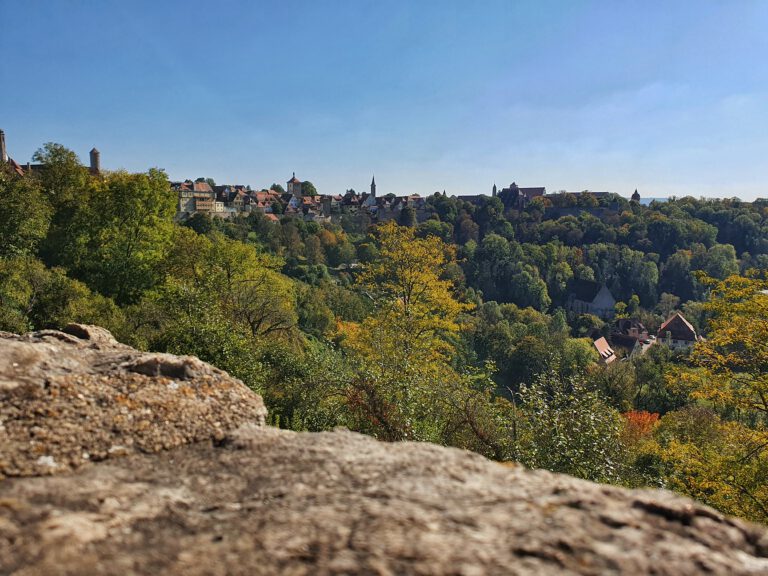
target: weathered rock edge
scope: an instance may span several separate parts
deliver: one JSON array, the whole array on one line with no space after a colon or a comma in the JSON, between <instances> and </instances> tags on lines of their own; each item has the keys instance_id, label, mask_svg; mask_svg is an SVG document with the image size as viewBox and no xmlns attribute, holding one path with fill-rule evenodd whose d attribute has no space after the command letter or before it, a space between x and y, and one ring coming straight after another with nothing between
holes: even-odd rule
<instances>
[{"instance_id":1,"label":"weathered rock edge","mask_svg":"<svg viewBox=\"0 0 768 576\"><path fill-rule=\"evenodd\" d=\"M98 327L73 324L60 331L46 330L19 336L0 332L0 476L25 476L59 473L76 468L84 463L137 452L154 452L208 439L221 440L230 431L246 423L264 424L267 411L260 397L252 392L240 381L194 357L140 352L117 342L108 331Z\"/></svg>"},{"instance_id":2,"label":"weathered rock edge","mask_svg":"<svg viewBox=\"0 0 768 576\"><path fill-rule=\"evenodd\" d=\"M467 452L419 443L387 444L347 431L302 435L249 423L220 435L221 426L207 430L209 439L154 453L139 451L51 476L7 478L0 483L0 573L24 576L43 574L545 574L768 574L768 530L723 516L706 507L663 491L634 491L582 481L567 476L503 466ZM113 343L51 342L65 337L47 334L9 338L13 341L69 347L106 359L101 353L140 354ZM6 368L0 368L6 393L40 377L48 368L35 359L8 380ZM94 367L93 361L82 361L99 375L131 380L130 358ZM183 381L193 387L206 366L200 365L193 377L146 376L144 387ZM76 432L80 420L68 421L57 411L58 422ZM65 365L52 363L49 377L68 374ZM193 396L198 404L207 404L208 393ZM129 428L120 433L143 435L146 430ZM5 341L0 339L0 357L5 356Z\"/></svg>"}]
</instances>

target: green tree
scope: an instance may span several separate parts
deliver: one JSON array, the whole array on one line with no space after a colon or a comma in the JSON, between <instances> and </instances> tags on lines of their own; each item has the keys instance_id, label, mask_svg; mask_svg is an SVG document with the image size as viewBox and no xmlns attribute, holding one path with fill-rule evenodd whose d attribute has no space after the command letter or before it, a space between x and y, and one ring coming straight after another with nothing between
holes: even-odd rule
<instances>
[{"instance_id":1,"label":"green tree","mask_svg":"<svg viewBox=\"0 0 768 576\"><path fill-rule=\"evenodd\" d=\"M207 234L213 230L213 223L209 214L202 212L196 212L186 220L183 224L199 234Z\"/></svg>"},{"instance_id":2,"label":"green tree","mask_svg":"<svg viewBox=\"0 0 768 576\"><path fill-rule=\"evenodd\" d=\"M621 477L621 469L624 456L620 438L622 427L620 415L603 401L600 395L579 379L562 379L555 374L542 376L534 382L521 388L518 399L522 414L517 420L516 460L532 468L543 468L551 471L565 473L597 482L617 482Z\"/></svg>"},{"instance_id":3,"label":"green tree","mask_svg":"<svg viewBox=\"0 0 768 576\"><path fill-rule=\"evenodd\" d=\"M34 178L39 181L41 188L53 210L47 236L41 247L42 257L47 264L62 264L68 267L71 262L72 252L77 248L80 225L76 216L89 202L91 187L88 171L80 162L76 154L62 145L49 142L35 152L33 160L43 165L42 170L34 173Z\"/></svg>"},{"instance_id":4,"label":"green tree","mask_svg":"<svg viewBox=\"0 0 768 576\"><path fill-rule=\"evenodd\" d=\"M162 278L161 265L171 241L175 204L166 175L161 170L151 169L148 173L133 174L114 172L91 184L93 188L88 202L81 205L75 215L76 229L75 248L64 263L74 274L100 293L113 297L120 304L136 302L144 292L157 284Z\"/></svg>"},{"instance_id":5,"label":"green tree","mask_svg":"<svg viewBox=\"0 0 768 576\"><path fill-rule=\"evenodd\" d=\"M28 255L23 255L0 260L0 330L22 333L30 330L50 328L59 329L72 322L97 324L111 330L118 337L125 336L123 312L109 299L93 293L82 283L67 277L62 268L47 269L42 262Z\"/></svg>"},{"instance_id":6,"label":"green tree","mask_svg":"<svg viewBox=\"0 0 768 576\"><path fill-rule=\"evenodd\" d=\"M301 183L302 196L308 196L313 197L318 195L318 192L313 183L309 181L305 181Z\"/></svg>"},{"instance_id":7,"label":"green tree","mask_svg":"<svg viewBox=\"0 0 768 576\"><path fill-rule=\"evenodd\" d=\"M46 236L49 226L52 211L48 201L37 182L30 178L23 178L13 174L0 165L0 231L0 256L27 253L35 253L38 245Z\"/></svg>"}]
</instances>

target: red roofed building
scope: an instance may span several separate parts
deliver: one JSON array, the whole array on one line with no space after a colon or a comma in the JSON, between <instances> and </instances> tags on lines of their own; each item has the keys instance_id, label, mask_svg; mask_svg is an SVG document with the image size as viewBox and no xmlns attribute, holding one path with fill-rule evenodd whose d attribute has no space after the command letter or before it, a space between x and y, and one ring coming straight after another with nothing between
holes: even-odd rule
<instances>
[{"instance_id":1,"label":"red roofed building","mask_svg":"<svg viewBox=\"0 0 768 576\"><path fill-rule=\"evenodd\" d=\"M702 338L697 335L693 326L685 319L683 315L677 312L662 324L658 332L658 340L666 344L671 348L676 349L682 349L691 347Z\"/></svg>"}]
</instances>

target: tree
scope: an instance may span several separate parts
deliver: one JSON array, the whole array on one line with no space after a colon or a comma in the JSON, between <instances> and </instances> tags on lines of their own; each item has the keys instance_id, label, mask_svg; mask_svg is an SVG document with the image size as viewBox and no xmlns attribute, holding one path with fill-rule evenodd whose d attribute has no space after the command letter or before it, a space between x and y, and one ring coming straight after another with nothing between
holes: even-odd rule
<instances>
[{"instance_id":1,"label":"tree","mask_svg":"<svg viewBox=\"0 0 768 576\"><path fill-rule=\"evenodd\" d=\"M306 260L308 264L325 264L325 254L322 248L320 241L316 235L310 235L305 240L304 247Z\"/></svg>"},{"instance_id":2,"label":"tree","mask_svg":"<svg viewBox=\"0 0 768 576\"><path fill-rule=\"evenodd\" d=\"M202 212L197 212L184 221L184 225L190 228L199 234L205 234L211 232L213 228L213 223L209 214Z\"/></svg>"},{"instance_id":3,"label":"tree","mask_svg":"<svg viewBox=\"0 0 768 576\"><path fill-rule=\"evenodd\" d=\"M699 279L711 287L710 300L704 307L709 315L709 332L706 339L695 346L691 360L702 369L698 372L685 374L687 378L696 384L698 396L722 406L731 406L748 411L756 411L768 417L768 346L768 296L761 291L768 288L768 282L736 276L731 276L719 282L703 277Z\"/></svg>"},{"instance_id":4,"label":"tree","mask_svg":"<svg viewBox=\"0 0 768 576\"><path fill-rule=\"evenodd\" d=\"M92 181L89 201L80 206L73 217L74 227L73 251L64 255L64 264L77 276L98 292L114 298L120 304L136 302L144 291L156 285L162 278L161 264L171 240L175 202L165 173L155 168L146 173L132 174L125 172L108 173L103 179Z\"/></svg>"},{"instance_id":5,"label":"tree","mask_svg":"<svg viewBox=\"0 0 768 576\"><path fill-rule=\"evenodd\" d=\"M436 237L416 238L414 228L400 227L391 221L379 226L380 256L378 260L365 266L358 279L358 284L376 303L377 311L358 325L347 327L345 345L358 370L349 390L349 400L359 429L386 440L415 439L440 440L440 396L448 395L464 380L451 368L450 359L453 348L449 336L459 331L458 316L470 307L456 300L451 282L439 278L445 266L453 257L453 250Z\"/></svg>"},{"instance_id":6,"label":"tree","mask_svg":"<svg viewBox=\"0 0 768 576\"><path fill-rule=\"evenodd\" d=\"M757 521L768 521L768 491L764 482L768 469L768 347L768 295L762 292L768 287L768 282L760 279L731 276L721 281L699 275L699 281L710 288L710 300L703 306L709 316L707 338L695 345L690 357L692 368L679 367L667 376L668 383L678 382L692 390L691 395L715 410L694 407L671 414L662 419L662 459L666 467L666 477L671 487L719 508L727 513L738 514Z\"/></svg>"},{"instance_id":7,"label":"tree","mask_svg":"<svg viewBox=\"0 0 768 576\"><path fill-rule=\"evenodd\" d=\"M77 244L77 237L80 232L76 214L89 202L91 188L87 169L83 167L75 153L59 144L49 142L35 152L33 160L44 165L41 171L33 173L53 210L47 236L41 247L41 255L47 264L63 264L67 265L72 256L71 252Z\"/></svg>"},{"instance_id":8,"label":"tree","mask_svg":"<svg viewBox=\"0 0 768 576\"><path fill-rule=\"evenodd\" d=\"M619 414L607 405L598 394L578 378L562 379L556 374L543 375L531 384L521 388L518 398L522 414L517 423L517 460L532 468L544 468L551 471L569 474L597 482L617 482L621 476L621 467L624 457L620 440L622 424Z\"/></svg>"},{"instance_id":9,"label":"tree","mask_svg":"<svg viewBox=\"0 0 768 576\"><path fill-rule=\"evenodd\" d=\"M312 182L308 181L301 182L301 190L303 196L308 196L313 197L318 195L317 190Z\"/></svg>"},{"instance_id":10,"label":"tree","mask_svg":"<svg viewBox=\"0 0 768 576\"><path fill-rule=\"evenodd\" d=\"M48 231L52 211L48 201L43 194L40 185L33 179L19 177L0 165L0 231L0 257L13 254L35 253L38 245L45 237Z\"/></svg>"},{"instance_id":11,"label":"tree","mask_svg":"<svg viewBox=\"0 0 768 576\"><path fill-rule=\"evenodd\" d=\"M671 293L663 292L659 298L659 302L656 307L657 312L665 319L670 317L673 311L677 309L680 303L680 298Z\"/></svg>"},{"instance_id":12,"label":"tree","mask_svg":"<svg viewBox=\"0 0 768 576\"><path fill-rule=\"evenodd\" d=\"M23 255L0 260L0 330L22 333L30 330L50 328L59 329L72 322L97 324L113 331L116 337L124 337L124 315L111 300L93 293L82 283L67 277L61 268L48 269L42 262L28 255Z\"/></svg>"},{"instance_id":13,"label":"tree","mask_svg":"<svg viewBox=\"0 0 768 576\"><path fill-rule=\"evenodd\" d=\"M661 461L664 484L669 488L710 505L727 514L741 516L757 522L768 522L768 486L764 480L768 475L768 455L765 430L755 430L737 422L723 420L708 408L693 406L663 416L655 433L659 446L658 453Z\"/></svg>"}]
</instances>

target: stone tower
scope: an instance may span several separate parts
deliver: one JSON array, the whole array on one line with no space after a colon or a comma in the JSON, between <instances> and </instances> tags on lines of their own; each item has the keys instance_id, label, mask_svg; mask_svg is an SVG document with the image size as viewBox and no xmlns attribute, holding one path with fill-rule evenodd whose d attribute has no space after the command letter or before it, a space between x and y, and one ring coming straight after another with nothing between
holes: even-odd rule
<instances>
[{"instance_id":1,"label":"stone tower","mask_svg":"<svg viewBox=\"0 0 768 576\"><path fill-rule=\"evenodd\" d=\"M495 183L493 184L492 193L492 197L496 197L497 195L497 187Z\"/></svg>"},{"instance_id":2,"label":"stone tower","mask_svg":"<svg viewBox=\"0 0 768 576\"><path fill-rule=\"evenodd\" d=\"M292 177L287 183L287 192L298 198L302 198L302 185L301 180L297 179L294 172Z\"/></svg>"},{"instance_id":3,"label":"stone tower","mask_svg":"<svg viewBox=\"0 0 768 576\"><path fill-rule=\"evenodd\" d=\"M8 162L8 156L6 148L5 137L4 131L0 129L0 160L3 164Z\"/></svg>"},{"instance_id":4,"label":"stone tower","mask_svg":"<svg viewBox=\"0 0 768 576\"><path fill-rule=\"evenodd\" d=\"M632 195L631 197L631 201L636 202L640 202L641 197L636 189Z\"/></svg>"},{"instance_id":5,"label":"stone tower","mask_svg":"<svg viewBox=\"0 0 768 576\"><path fill-rule=\"evenodd\" d=\"M95 147L90 150L90 173L96 175L100 174L100 153Z\"/></svg>"},{"instance_id":6,"label":"stone tower","mask_svg":"<svg viewBox=\"0 0 768 576\"><path fill-rule=\"evenodd\" d=\"M375 175L374 175L371 182L370 187L370 192L371 196L375 198L376 196L376 190Z\"/></svg>"}]
</instances>

